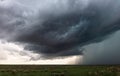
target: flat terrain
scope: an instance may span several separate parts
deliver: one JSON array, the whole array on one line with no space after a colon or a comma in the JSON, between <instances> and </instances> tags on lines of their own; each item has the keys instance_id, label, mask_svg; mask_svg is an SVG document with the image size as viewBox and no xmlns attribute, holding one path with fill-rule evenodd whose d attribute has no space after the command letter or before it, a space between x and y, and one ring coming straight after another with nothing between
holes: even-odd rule
<instances>
[{"instance_id":1,"label":"flat terrain","mask_svg":"<svg viewBox=\"0 0 120 76\"><path fill-rule=\"evenodd\" d=\"M120 76L120 66L88 66L72 65L0 65L0 76Z\"/></svg>"}]
</instances>

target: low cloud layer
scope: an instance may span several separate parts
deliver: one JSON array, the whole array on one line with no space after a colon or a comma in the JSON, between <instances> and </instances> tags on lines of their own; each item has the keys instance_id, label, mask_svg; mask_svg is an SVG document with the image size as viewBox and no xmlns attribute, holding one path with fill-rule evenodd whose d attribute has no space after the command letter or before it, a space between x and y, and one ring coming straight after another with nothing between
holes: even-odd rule
<instances>
[{"instance_id":1,"label":"low cloud layer","mask_svg":"<svg viewBox=\"0 0 120 76\"><path fill-rule=\"evenodd\" d=\"M25 48L24 49L32 51L44 55L42 56L47 58L52 57L60 57L76 55L83 55L83 53L84 49L80 47L93 43L97 43L109 38L109 35L113 35L112 34L120 29L120 15L119 17L120 9L120 2L119 0L113 1L115 0L105 0L107 1L101 0L102 1L96 0L43 0L37 0L33 1L23 0L24 1L16 0L2 0L4 1L0 1L0 37L1 39L16 43L23 44Z\"/></svg>"},{"instance_id":2,"label":"low cloud layer","mask_svg":"<svg viewBox=\"0 0 120 76\"><path fill-rule=\"evenodd\" d=\"M73 56L65 58L53 59L44 59L46 60L40 58L41 55L36 53L30 52L32 51L24 50L22 46L12 43L7 42L5 41L1 41L0 39L0 64L32 64L37 65L35 64L47 65L49 64L50 66L50 64L54 65L52 64L56 65L57 64L59 65L63 64L61 65L66 64L75 64L75 60L79 57L76 56Z\"/></svg>"}]
</instances>

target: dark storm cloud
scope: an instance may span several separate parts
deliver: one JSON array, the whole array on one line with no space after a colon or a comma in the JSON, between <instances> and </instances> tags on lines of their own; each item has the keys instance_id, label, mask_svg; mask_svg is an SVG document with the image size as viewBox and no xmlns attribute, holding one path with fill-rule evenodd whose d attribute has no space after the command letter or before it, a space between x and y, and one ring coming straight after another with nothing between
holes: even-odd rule
<instances>
[{"instance_id":1,"label":"dark storm cloud","mask_svg":"<svg viewBox=\"0 0 120 76\"><path fill-rule=\"evenodd\" d=\"M120 1L118 0L115 1L111 0L105 0L107 1L101 0L102 1L94 0L54 0L52 1L48 0L42 1L40 0L40 5L36 6L32 6L34 7L30 9L28 9L30 4L26 7L22 7L24 4L19 8L20 6L14 9L10 10L6 8L4 8L0 9L0 10L5 9L5 12L9 14L4 14L7 16L3 16L3 14L1 11L0 13L4 19L0 17L1 29L1 30L4 33L0 33L6 36L3 37L8 39L6 40L13 41L25 44L25 49L33 51L38 53L42 53L43 55L56 57L61 56L82 55L83 49L82 51L81 47L88 44L102 41L108 37L108 35L109 35L120 29L120 17L119 15L120 11L119 6L120 8ZM19 10L23 11L20 13L15 10ZM9 23L5 20L6 19L9 19L7 20L13 23ZM13 36L9 38L10 34L11 35ZM8 13L11 11L13 13ZM7 22L8 24L4 24ZM19 0L18 0L18 2L19 4ZM7 18L4 17L8 16L7 17Z\"/></svg>"}]
</instances>

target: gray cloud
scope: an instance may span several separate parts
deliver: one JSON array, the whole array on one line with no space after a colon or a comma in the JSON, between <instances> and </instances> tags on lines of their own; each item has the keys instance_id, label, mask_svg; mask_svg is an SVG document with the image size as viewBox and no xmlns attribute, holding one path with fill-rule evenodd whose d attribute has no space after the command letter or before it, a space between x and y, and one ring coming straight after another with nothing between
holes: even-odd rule
<instances>
[{"instance_id":1,"label":"gray cloud","mask_svg":"<svg viewBox=\"0 0 120 76\"><path fill-rule=\"evenodd\" d=\"M113 34L111 38L105 41L101 42L98 44L92 44L88 46L85 46L86 50L85 52L84 50L83 63L82 64L92 65L101 64L99 65L104 64L119 64L120 62L120 58L119 60L120 56L120 49L119 51L120 47L120 39L119 41L120 37L120 31L116 32L114 35Z\"/></svg>"},{"instance_id":2,"label":"gray cloud","mask_svg":"<svg viewBox=\"0 0 120 76\"><path fill-rule=\"evenodd\" d=\"M120 11L119 6L120 8L120 1L118 0L115 1L111 0L105 0L107 1L101 0L102 1L94 0L60 0L52 0L54 1L47 0L43 1L41 0L39 1L37 0L32 3L33 2L28 2L28 6L26 6L26 0L24 4L22 1L17 0L17 1L13 3L10 5L3 7L1 6L0 11L1 9L0 16L0 24L1 22L0 29L1 33L0 37L9 41L18 42L22 44L25 44L25 49L33 51L38 53L42 53L43 55L48 56L54 57L61 56L82 55L84 50L81 47L88 44L93 43L99 42L105 40L111 34L120 29L119 23L120 21L120 17L119 15ZM32 4L36 4L34 7ZM41 4L37 4L39 2Z\"/></svg>"}]
</instances>

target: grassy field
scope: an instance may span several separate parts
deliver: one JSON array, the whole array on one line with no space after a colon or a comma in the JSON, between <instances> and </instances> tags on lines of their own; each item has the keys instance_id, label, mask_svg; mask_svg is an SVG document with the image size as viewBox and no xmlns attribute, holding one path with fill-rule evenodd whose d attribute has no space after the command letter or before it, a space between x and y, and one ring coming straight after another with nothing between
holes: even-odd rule
<instances>
[{"instance_id":1,"label":"grassy field","mask_svg":"<svg viewBox=\"0 0 120 76\"><path fill-rule=\"evenodd\" d=\"M53 65L0 65L0 76L120 76L120 66L81 66L75 65L77 66L73 65L70 66L66 65L61 65L57 66Z\"/></svg>"}]
</instances>

